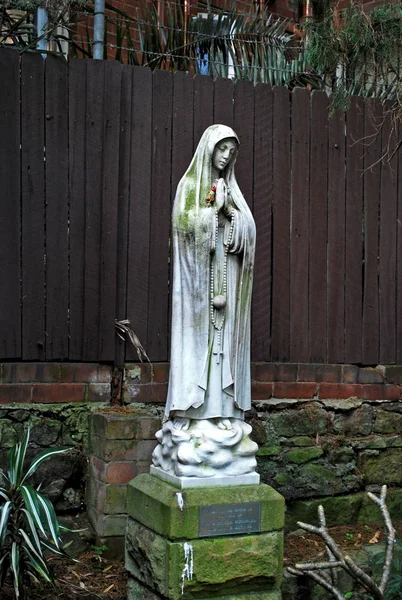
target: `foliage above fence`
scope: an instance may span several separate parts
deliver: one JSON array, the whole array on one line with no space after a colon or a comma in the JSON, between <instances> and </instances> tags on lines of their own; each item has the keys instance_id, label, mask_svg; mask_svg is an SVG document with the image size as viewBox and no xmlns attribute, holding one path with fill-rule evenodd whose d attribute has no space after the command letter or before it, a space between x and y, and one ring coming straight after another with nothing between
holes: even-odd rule
<instances>
[{"instance_id":1,"label":"foliage above fence","mask_svg":"<svg viewBox=\"0 0 402 600\"><path fill-rule=\"evenodd\" d=\"M402 318L398 309L402 300L402 209L399 180L401 156L381 164L377 162L389 141L390 121L386 117L382 136L370 137L374 130L373 117L383 117L383 109L377 101L354 98L346 115L340 113L329 119L326 93L296 88L291 95L286 88L204 77L120 65L116 62L76 60L67 65L61 58L24 54L4 49L0 51L0 78L7 84L0 98L0 169L1 173L0 276L3 286L0 298L0 355L1 359L111 361L136 360L136 349L126 348L115 334L115 320L128 319L152 361L167 361L169 344L169 225L173 195L204 129L214 122L233 126L242 144L236 169L238 181L257 223L257 248L253 308L252 360L376 364L402 362Z\"/></svg>"}]
</instances>

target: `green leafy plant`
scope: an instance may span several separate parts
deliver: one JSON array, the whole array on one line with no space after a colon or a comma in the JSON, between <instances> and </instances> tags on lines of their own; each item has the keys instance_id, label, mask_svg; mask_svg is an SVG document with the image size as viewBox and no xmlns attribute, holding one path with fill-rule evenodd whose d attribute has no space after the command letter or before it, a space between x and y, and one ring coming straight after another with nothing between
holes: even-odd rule
<instances>
[{"instance_id":1,"label":"green leafy plant","mask_svg":"<svg viewBox=\"0 0 402 600\"><path fill-rule=\"evenodd\" d=\"M77 18L79 11L83 6L85 0L3 0L0 4L0 47L14 47L22 53L28 51L37 51L43 54L50 53L63 54L62 43L68 41L74 49L76 43L71 35L71 23ZM35 21L35 13L38 8L46 8L47 22L45 31L38 33ZM43 49L39 50L35 47L42 38L47 38L50 45L48 50Z\"/></svg>"},{"instance_id":2,"label":"green leafy plant","mask_svg":"<svg viewBox=\"0 0 402 600\"><path fill-rule=\"evenodd\" d=\"M94 552L96 560L97 560L100 562L102 562L102 556L104 552L108 549L108 546L104 545L99 546L95 545L92 545L91 548Z\"/></svg>"},{"instance_id":3,"label":"green leafy plant","mask_svg":"<svg viewBox=\"0 0 402 600\"><path fill-rule=\"evenodd\" d=\"M391 570L389 580L384 595L384 600L402 600L402 539L396 539L393 554L391 565ZM381 542L382 549L369 559L367 565L374 579L377 581L381 579L382 567L385 558L386 546L385 542ZM372 596L366 596L367 600L371 600Z\"/></svg>"},{"instance_id":4,"label":"green leafy plant","mask_svg":"<svg viewBox=\"0 0 402 600\"><path fill-rule=\"evenodd\" d=\"M60 531L68 529L59 524L52 503L41 493L27 482L45 460L54 455L67 452L69 448L56 448L45 450L37 455L25 471L24 465L30 434L29 427L22 440L9 450L6 471L0 470L0 591L3 586L7 575L10 575L13 583L15 599L25 600L27 585L31 580L37 581L41 578L54 585L54 579L48 559L49 553L69 557L61 545Z\"/></svg>"}]
</instances>

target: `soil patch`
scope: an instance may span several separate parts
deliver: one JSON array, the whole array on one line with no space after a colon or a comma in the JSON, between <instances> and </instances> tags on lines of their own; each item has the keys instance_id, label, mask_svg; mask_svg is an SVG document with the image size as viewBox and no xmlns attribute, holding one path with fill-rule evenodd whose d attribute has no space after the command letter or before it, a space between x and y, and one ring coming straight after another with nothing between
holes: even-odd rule
<instances>
[{"instance_id":1,"label":"soil patch","mask_svg":"<svg viewBox=\"0 0 402 600\"><path fill-rule=\"evenodd\" d=\"M301 530L285 535L284 554L284 564L288 566L297 562L312 562L323 559L326 555L325 544L319 536ZM328 528L329 533L339 547L344 552L350 552L352 549L357 550L366 545L381 542L385 540L384 526L378 524L368 523L370 524L343 525ZM402 521L393 523L396 530L396 538L402 538Z\"/></svg>"},{"instance_id":2,"label":"soil patch","mask_svg":"<svg viewBox=\"0 0 402 600\"><path fill-rule=\"evenodd\" d=\"M51 586L41 581L38 585L34 583L30 585L29 600L70 600L74 599L81 600L127 600L127 577L124 567L124 559L118 560L107 560L94 551L83 553L78 558L79 562L74 562L56 557L48 560L53 567L57 585L56 590ZM13 593L10 582L6 581L5 590L1 590L1 600L13 600Z\"/></svg>"},{"instance_id":3,"label":"soil patch","mask_svg":"<svg viewBox=\"0 0 402 600\"><path fill-rule=\"evenodd\" d=\"M56 597L60 600L106 600L126 600L127 575L124 568L124 559L118 560L108 560L94 550L80 555L77 563L55 557L50 559L58 584L57 590L42 582L30 586L29 600L52 600ZM284 564L286 566L307 560L311 562L317 561L326 556L325 545L319 537L304 531L300 530L285 535ZM385 538L383 525L375 524L360 524L351 526L347 525L332 527L328 529L331 536L336 542L342 551L348 552L352 549L356 550L368 544L382 542ZM6 582L5 589L1 590L1 600L13 600L13 594L10 582ZM393 524L397 533L396 538L402 538L402 520Z\"/></svg>"}]
</instances>

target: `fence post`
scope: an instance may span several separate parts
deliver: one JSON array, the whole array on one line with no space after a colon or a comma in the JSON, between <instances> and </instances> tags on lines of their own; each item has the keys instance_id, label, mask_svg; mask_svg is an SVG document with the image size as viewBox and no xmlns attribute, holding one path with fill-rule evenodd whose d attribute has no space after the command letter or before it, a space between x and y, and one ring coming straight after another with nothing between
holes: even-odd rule
<instances>
[{"instance_id":1,"label":"fence post","mask_svg":"<svg viewBox=\"0 0 402 600\"><path fill-rule=\"evenodd\" d=\"M94 5L94 39L93 46L94 44L93 59L103 59L104 49L104 29L105 7L105 0L95 0Z\"/></svg>"}]
</instances>

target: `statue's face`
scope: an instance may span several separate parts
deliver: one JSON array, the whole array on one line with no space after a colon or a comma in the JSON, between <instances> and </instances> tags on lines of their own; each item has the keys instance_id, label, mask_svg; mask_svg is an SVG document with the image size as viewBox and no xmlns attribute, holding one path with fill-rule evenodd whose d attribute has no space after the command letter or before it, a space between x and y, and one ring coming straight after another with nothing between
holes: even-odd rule
<instances>
[{"instance_id":1,"label":"statue's face","mask_svg":"<svg viewBox=\"0 0 402 600\"><path fill-rule=\"evenodd\" d=\"M236 143L234 139L228 138L217 143L215 147L212 159L212 163L213 167L219 171L223 170L228 164L236 150Z\"/></svg>"}]
</instances>

